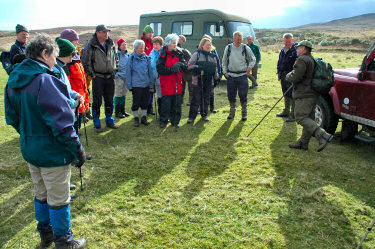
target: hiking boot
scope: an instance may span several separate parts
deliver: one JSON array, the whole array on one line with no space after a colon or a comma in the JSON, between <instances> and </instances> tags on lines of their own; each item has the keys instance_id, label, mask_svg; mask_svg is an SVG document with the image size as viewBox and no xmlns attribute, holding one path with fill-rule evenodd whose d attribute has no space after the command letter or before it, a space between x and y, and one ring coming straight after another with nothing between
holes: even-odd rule
<instances>
[{"instance_id":1,"label":"hiking boot","mask_svg":"<svg viewBox=\"0 0 375 249\"><path fill-rule=\"evenodd\" d=\"M146 116L142 116L141 119L141 124L144 124L142 125L148 126L150 124L147 120L147 117Z\"/></svg>"},{"instance_id":2,"label":"hiking boot","mask_svg":"<svg viewBox=\"0 0 375 249\"><path fill-rule=\"evenodd\" d=\"M94 131L97 133L102 133L103 131L101 127L95 127L94 125Z\"/></svg>"},{"instance_id":3,"label":"hiking boot","mask_svg":"<svg viewBox=\"0 0 375 249\"><path fill-rule=\"evenodd\" d=\"M139 118L138 117L134 117L134 125L135 127L139 127Z\"/></svg>"},{"instance_id":4,"label":"hiking boot","mask_svg":"<svg viewBox=\"0 0 375 249\"><path fill-rule=\"evenodd\" d=\"M71 183L70 184L70 190L75 190L76 189L76 185Z\"/></svg>"},{"instance_id":5,"label":"hiking boot","mask_svg":"<svg viewBox=\"0 0 375 249\"><path fill-rule=\"evenodd\" d=\"M115 117L120 118L120 119L125 118L125 114L124 116L121 111L121 107L120 105L116 105L115 108Z\"/></svg>"},{"instance_id":6,"label":"hiking boot","mask_svg":"<svg viewBox=\"0 0 375 249\"><path fill-rule=\"evenodd\" d=\"M210 121L208 117L209 116L202 116L202 120L206 122Z\"/></svg>"},{"instance_id":7,"label":"hiking boot","mask_svg":"<svg viewBox=\"0 0 375 249\"><path fill-rule=\"evenodd\" d=\"M279 113L276 114L276 117L288 117L290 113L290 109L291 105L292 102L290 98L286 97L284 99L285 109L284 107L283 112Z\"/></svg>"},{"instance_id":8,"label":"hiking boot","mask_svg":"<svg viewBox=\"0 0 375 249\"><path fill-rule=\"evenodd\" d=\"M56 242L55 240L55 248L58 249L82 249L86 247L86 240L82 238L78 239L74 239L70 241L62 242Z\"/></svg>"},{"instance_id":9,"label":"hiking boot","mask_svg":"<svg viewBox=\"0 0 375 249\"><path fill-rule=\"evenodd\" d=\"M114 124L106 124L106 127L113 129L117 129L120 127L118 126L117 125L113 123Z\"/></svg>"},{"instance_id":10,"label":"hiking boot","mask_svg":"<svg viewBox=\"0 0 375 249\"><path fill-rule=\"evenodd\" d=\"M210 112L213 113L217 113L217 110L213 109L210 109Z\"/></svg>"},{"instance_id":11,"label":"hiking boot","mask_svg":"<svg viewBox=\"0 0 375 249\"><path fill-rule=\"evenodd\" d=\"M325 148L328 144L333 138L333 135L330 134L324 131L324 132L318 139L319 145L317 151L320 152L325 149Z\"/></svg>"},{"instance_id":12,"label":"hiking boot","mask_svg":"<svg viewBox=\"0 0 375 249\"><path fill-rule=\"evenodd\" d=\"M76 195L74 194L70 194L70 202L73 202L76 197Z\"/></svg>"},{"instance_id":13,"label":"hiking boot","mask_svg":"<svg viewBox=\"0 0 375 249\"><path fill-rule=\"evenodd\" d=\"M230 110L229 114L227 118L229 120L233 119L235 117L236 107L236 103L230 103Z\"/></svg>"},{"instance_id":14,"label":"hiking boot","mask_svg":"<svg viewBox=\"0 0 375 249\"><path fill-rule=\"evenodd\" d=\"M51 225L47 225L49 226L45 226L39 229L38 229L40 234L41 242L39 246L40 249L48 248L52 244L54 235Z\"/></svg>"},{"instance_id":15,"label":"hiking boot","mask_svg":"<svg viewBox=\"0 0 375 249\"><path fill-rule=\"evenodd\" d=\"M125 110L125 104L121 104L120 106L120 110L121 114L125 116L126 117L130 116L130 113L127 113Z\"/></svg>"},{"instance_id":16,"label":"hiking boot","mask_svg":"<svg viewBox=\"0 0 375 249\"><path fill-rule=\"evenodd\" d=\"M241 111L242 115L242 119L240 120L245 121L247 120L247 102L243 102L245 103L241 103L242 110Z\"/></svg>"},{"instance_id":17,"label":"hiking boot","mask_svg":"<svg viewBox=\"0 0 375 249\"><path fill-rule=\"evenodd\" d=\"M160 122L160 128L162 129L166 128L167 124L168 123Z\"/></svg>"},{"instance_id":18,"label":"hiking boot","mask_svg":"<svg viewBox=\"0 0 375 249\"><path fill-rule=\"evenodd\" d=\"M308 149L308 144L304 143L300 140L297 141L297 142L293 144L289 144L289 148L293 149L297 149L307 151Z\"/></svg>"},{"instance_id":19,"label":"hiking boot","mask_svg":"<svg viewBox=\"0 0 375 249\"><path fill-rule=\"evenodd\" d=\"M190 124L194 123L194 119L188 119L187 124Z\"/></svg>"},{"instance_id":20,"label":"hiking boot","mask_svg":"<svg viewBox=\"0 0 375 249\"><path fill-rule=\"evenodd\" d=\"M155 115L155 111L154 113L152 104L150 105L148 105L147 112L147 114Z\"/></svg>"}]
</instances>

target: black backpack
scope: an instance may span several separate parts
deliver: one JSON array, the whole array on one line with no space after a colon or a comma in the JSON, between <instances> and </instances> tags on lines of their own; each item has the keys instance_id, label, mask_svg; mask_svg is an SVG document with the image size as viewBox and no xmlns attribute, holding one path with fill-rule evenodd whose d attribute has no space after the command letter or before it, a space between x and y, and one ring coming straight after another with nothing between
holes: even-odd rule
<instances>
[{"instance_id":1,"label":"black backpack","mask_svg":"<svg viewBox=\"0 0 375 249\"><path fill-rule=\"evenodd\" d=\"M248 45L242 44L241 43L242 49L242 55L245 56L246 63L248 66L249 62L247 58L247 54L246 47ZM229 58L231 53L231 49L233 44L229 44L228 46L227 55L227 65L229 65Z\"/></svg>"},{"instance_id":2,"label":"black backpack","mask_svg":"<svg viewBox=\"0 0 375 249\"><path fill-rule=\"evenodd\" d=\"M1 62L4 69L6 71L9 76L10 74L13 69L13 68L10 58L10 52L8 51L3 51L1 54Z\"/></svg>"},{"instance_id":3,"label":"black backpack","mask_svg":"<svg viewBox=\"0 0 375 249\"><path fill-rule=\"evenodd\" d=\"M315 64L313 76L311 84L312 89L321 94L328 94L331 88L334 84L334 72L332 67L330 63L327 63L322 60L322 58L314 58Z\"/></svg>"}]
</instances>

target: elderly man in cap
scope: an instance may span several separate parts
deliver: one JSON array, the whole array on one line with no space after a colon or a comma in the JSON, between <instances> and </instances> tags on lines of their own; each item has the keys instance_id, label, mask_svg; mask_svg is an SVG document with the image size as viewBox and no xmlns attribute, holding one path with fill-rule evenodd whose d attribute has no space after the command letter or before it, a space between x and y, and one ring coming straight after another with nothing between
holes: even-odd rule
<instances>
[{"instance_id":1,"label":"elderly man in cap","mask_svg":"<svg viewBox=\"0 0 375 249\"><path fill-rule=\"evenodd\" d=\"M26 45L29 37L29 33L28 29L24 26L19 24L17 24L16 29L16 42L11 46L10 53L10 58L12 65L16 64L23 61L25 58Z\"/></svg>"},{"instance_id":2,"label":"elderly man in cap","mask_svg":"<svg viewBox=\"0 0 375 249\"><path fill-rule=\"evenodd\" d=\"M294 116L298 124L303 125L302 135L296 143L288 145L293 149L308 150L308 144L311 136L315 136L319 144L317 151L319 152L323 150L328 144L332 140L333 136L317 125L315 121L315 107L317 103L319 95L316 91L311 88L311 83L313 76L315 64L314 59L311 54L313 47L312 42L304 40L296 45L298 58L297 59L293 66L293 70L286 75L286 80L293 84L293 98L295 102Z\"/></svg>"},{"instance_id":3,"label":"elderly man in cap","mask_svg":"<svg viewBox=\"0 0 375 249\"><path fill-rule=\"evenodd\" d=\"M105 112L105 121L108 128L114 129L118 128L112 115L113 113L113 101L115 85L114 82L114 78L118 65L118 59L115 47L115 43L113 41L108 35L109 29L107 29L105 25L98 25L95 32L89 42L87 53L87 74L93 79L92 84L93 100L92 109L94 128L97 133L103 132L102 131L100 120L100 109L102 102L102 98L104 98Z\"/></svg>"}]
</instances>

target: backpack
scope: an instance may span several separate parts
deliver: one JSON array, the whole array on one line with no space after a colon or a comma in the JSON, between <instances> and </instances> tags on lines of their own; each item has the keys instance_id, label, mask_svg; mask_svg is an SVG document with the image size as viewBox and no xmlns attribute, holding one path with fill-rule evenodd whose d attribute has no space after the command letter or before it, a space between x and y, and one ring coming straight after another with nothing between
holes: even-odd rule
<instances>
[{"instance_id":1,"label":"backpack","mask_svg":"<svg viewBox=\"0 0 375 249\"><path fill-rule=\"evenodd\" d=\"M313 76L311 84L312 89L321 94L328 94L331 88L334 84L334 72L332 67L330 63L327 63L322 60L322 58L314 58L315 64Z\"/></svg>"},{"instance_id":2,"label":"backpack","mask_svg":"<svg viewBox=\"0 0 375 249\"><path fill-rule=\"evenodd\" d=\"M247 55L246 46L248 45L242 44L241 45L243 49L242 50L242 55L245 56L246 64L249 65L249 60L247 59ZM231 49L233 44L229 44L228 46L227 53L227 66L229 66L229 58L231 53ZM244 73L242 72L232 72L235 73ZM230 72L229 70L228 72Z\"/></svg>"},{"instance_id":3,"label":"backpack","mask_svg":"<svg viewBox=\"0 0 375 249\"><path fill-rule=\"evenodd\" d=\"M9 76L10 74L11 73L13 69L12 64L10 58L10 52L8 51L3 51L1 54L1 62L4 69L6 71Z\"/></svg>"}]
</instances>

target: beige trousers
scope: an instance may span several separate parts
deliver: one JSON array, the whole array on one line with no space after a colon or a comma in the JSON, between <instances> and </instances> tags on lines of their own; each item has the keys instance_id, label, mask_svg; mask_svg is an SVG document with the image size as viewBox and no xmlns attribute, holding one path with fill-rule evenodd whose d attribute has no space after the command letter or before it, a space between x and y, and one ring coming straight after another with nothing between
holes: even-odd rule
<instances>
[{"instance_id":1,"label":"beige trousers","mask_svg":"<svg viewBox=\"0 0 375 249\"><path fill-rule=\"evenodd\" d=\"M47 200L47 203L51 206L59 206L66 205L70 203L70 187L71 167L70 165L55 167L38 167L28 164L30 173L34 184L34 192L35 196L38 200L43 201Z\"/></svg>"}]
</instances>

